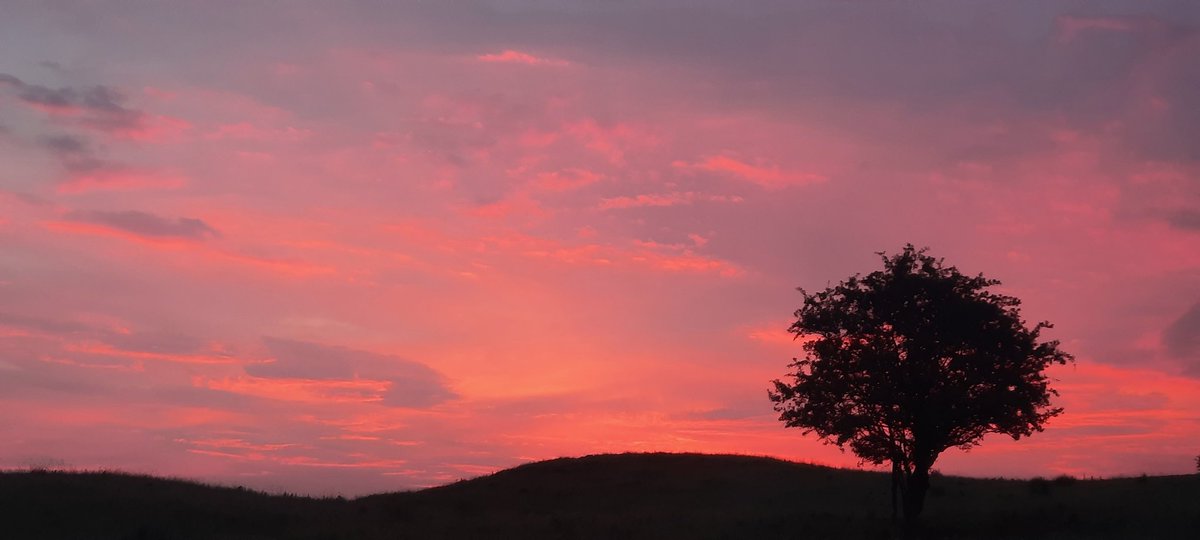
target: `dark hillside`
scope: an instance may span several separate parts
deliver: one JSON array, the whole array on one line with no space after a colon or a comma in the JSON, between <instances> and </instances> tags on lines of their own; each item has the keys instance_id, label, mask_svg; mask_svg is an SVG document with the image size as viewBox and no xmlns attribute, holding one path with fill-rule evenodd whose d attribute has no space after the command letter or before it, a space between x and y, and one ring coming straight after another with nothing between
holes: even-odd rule
<instances>
[{"instance_id":1,"label":"dark hillside","mask_svg":"<svg viewBox=\"0 0 1200 540\"><path fill-rule=\"evenodd\" d=\"M853 524L855 530L870 522L885 530L890 515L886 477L877 473L841 470L756 457L685 454L621 454L559 459L525 465L485 477L419 492L376 496L366 499L386 514L442 535L467 538L485 536L493 530L523 531L540 538L621 538L784 537L800 531L820 537L837 536Z\"/></svg>"},{"instance_id":2,"label":"dark hillside","mask_svg":"<svg viewBox=\"0 0 1200 540\"><path fill-rule=\"evenodd\" d=\"M0 474L0 537L17 539L64 538L196 539L203 538L319 538L309 533L315 530L338 530L345 525L339 521L345 501L281 495L268 495L246 489L214 487L186 481L106 472L92 473L31 472Z\"/></svg>"},{"instance_id":3,"label":"dark hillside","mask_svg":"<svg viewBox=\"0 0 1200 540\"><path fill-rule=\"evenodd\" d=\"M0 538L170 538L302 538L307 539L418 538L898 538L891 523L887 474L827 468L756 457L688 454L622 454L559 459L528 464L488 476L427 490L376 495L351 501L267 495L245 490L212 487L180 481L104 473L5 473L0 476ZM1102 480L993 480L935 477L927 508L925 538L1181 538L1192 539L1200 528L1200 475Z\"/></svg>"}]
</instances>

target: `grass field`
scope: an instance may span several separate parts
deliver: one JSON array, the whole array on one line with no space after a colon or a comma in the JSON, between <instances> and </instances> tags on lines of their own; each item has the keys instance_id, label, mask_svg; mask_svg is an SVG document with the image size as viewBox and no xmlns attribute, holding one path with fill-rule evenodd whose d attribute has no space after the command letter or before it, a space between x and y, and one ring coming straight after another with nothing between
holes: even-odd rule
<instances>
[{"instance_id":1,"label":"grass field","mask_svg":"<svg viewBox=\"0 0 1200 540\"><path fill-rule=\"evenodd\" d=\"M889 478L883 473L835 469L757 457L686 454L620 454L558 459L524 465L488 476L426 490L375 495L352 500L269 495L243 489L207 486L191 482L111 473L13 472L0 474L0 538L129 539L212 539L533 538L899 538L899 529L890 522ZM1095 480L1011 480L935 477L920 534L922 538L1148 538L1196 538L1200 527L1200 475Z\"/></svg>"}]
</instances>

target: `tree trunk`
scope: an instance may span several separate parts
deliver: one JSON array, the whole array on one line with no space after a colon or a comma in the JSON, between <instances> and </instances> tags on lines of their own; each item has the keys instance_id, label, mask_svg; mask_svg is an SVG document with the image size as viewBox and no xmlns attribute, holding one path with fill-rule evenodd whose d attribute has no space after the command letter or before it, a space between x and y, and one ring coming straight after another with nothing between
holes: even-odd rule
<instances>
[{"instance_id":1,"label":"tree trunk","mask_svg":"<svg viewBox=\"0 0 1200 540\"><path fill-rule=\"evenodd\" d=\"M891 499L892 521L896 523L898 515L898 499L899 491L901 487L902 475L900 466L897 462L893 461L891 479Z\"/></svg>"},{"instance_id":2,"label":"tree trunk","mask_svg":"<svg viewBox=\"0 0 1200 540\"><path fill-rule=\"evenodd\" d=\"M905 521L910 525L916 522L923 509L925 497L929 487L929 468L917 466L909 476L903 493L903 501Z\"/></svg>"}]
</instances>

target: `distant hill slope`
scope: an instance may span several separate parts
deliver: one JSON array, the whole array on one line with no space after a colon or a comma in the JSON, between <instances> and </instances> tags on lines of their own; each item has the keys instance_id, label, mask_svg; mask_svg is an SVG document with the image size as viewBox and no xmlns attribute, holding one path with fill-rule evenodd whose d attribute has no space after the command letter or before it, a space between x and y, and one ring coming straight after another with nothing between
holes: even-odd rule
<instances>
[{"instance_id":1,"label":"distant hill slope","mask_svg":"<svg viewBox=\"0 0 1200 540\"><path fill-rule=\"evenodd\" d=\"M427 490L376 495L353 500L273 496L240 489L211 487L182 481L106 473L5 473L0 476L0 538L171 539L210 538L230 539L279 538L315 539L434 538L893 538L887 474L827 468L756 457L688 454L620 454L558 459L524 465L488 476ZM1200 475L1106 480L1067 480L1036 481L935 478L925 516L926 538L1195 538L1200 528Z\"/></svg>"}]
</instances>

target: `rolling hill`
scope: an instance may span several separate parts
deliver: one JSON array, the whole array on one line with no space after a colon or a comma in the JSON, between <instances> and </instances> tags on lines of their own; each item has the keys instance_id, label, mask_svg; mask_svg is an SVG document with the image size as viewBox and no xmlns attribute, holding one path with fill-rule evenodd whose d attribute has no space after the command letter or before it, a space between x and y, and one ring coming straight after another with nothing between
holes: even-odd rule
<instances>
[{"instance_id":1,"label":"rolling hill","mask_svg":"<svg viewBox=\"0 0 1200 540\"><path fill-rule=\"evenodd\" d=\"M0 537L39 539L203 539L539 538L898 538L898 529L890 523L889 478L882 473L827 468L758 457L690 454L619 454L557 459L529 464L445 486L418 491L381 494L350 500L271 495L238 488L208 486L190 482L114 473L14 472L0 474ZM935 477L927 505L922 538L1192 538L1200 528L1200 475L1093 480L1008 480Z\"/></svg>"}]
</instances>

